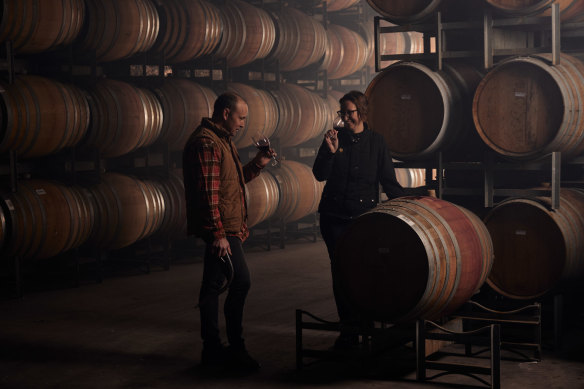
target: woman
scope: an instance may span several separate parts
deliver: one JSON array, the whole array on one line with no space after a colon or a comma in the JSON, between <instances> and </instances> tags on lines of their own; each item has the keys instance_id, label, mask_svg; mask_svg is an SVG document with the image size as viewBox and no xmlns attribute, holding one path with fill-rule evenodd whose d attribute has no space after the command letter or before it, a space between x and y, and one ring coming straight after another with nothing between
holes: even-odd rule
<instances>
[{"instance_id":1,"label":"woman","mask_svg":"<svg viewBox=\"0 0 584 389\"><path fill-rule=\"evenodd\" d=\"M359 317L353 312L344 295L337 276L337 266L334 253L337 241L350 225L353 219L376 206L379 201L379 184L390 199L404 195L403 189L397 180L391 156L383 136L369 129L367 125L368 102L365 94L353 90L340 99L340 110L337 114L344 120L344 127L338 130L332 129L327 131L314 163L313 172L318 181L326 181L319 207L321 233L326 244L331 264L333 288L338 314L342 324L350 325L359 323ZM341 334L335 343L335 348L349 348L358 346L358 335L345 333L341 329Z\"/></svg>"}]
</instances>

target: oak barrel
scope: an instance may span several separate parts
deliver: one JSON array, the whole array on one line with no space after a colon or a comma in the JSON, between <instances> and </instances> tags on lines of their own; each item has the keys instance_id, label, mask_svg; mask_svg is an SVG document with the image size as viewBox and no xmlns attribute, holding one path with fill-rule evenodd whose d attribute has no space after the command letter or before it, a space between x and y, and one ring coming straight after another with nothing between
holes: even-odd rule
<instances>
[{"instance_id":1,"label":"oak barrel","mask_svg":"<svg viewBox=\"0 0 584 389\"><path fill-rule=\"evenodd\" d=\"M262 9L240 0L231 0L224 5L220 10L222 16L224 27L222 38L215 54L218 58L225 58L228 66L235 67L241 66L266 57L270 52L274 45L276 37L276 31L274 23L272 19L268 13Z\"/></svg>"},{"instance_id":2,"label":"oak barrel","mask_svg":"<svg viewBox=\"0 0 584 389\"><path fill-rule=\"evenodd\" d=\"M512 198L498 204L488 213L484 220L493 241L495 260L487 282L495 290L505 296L517 299L530 299L541 296L555 289L567 281L581 280L584 273L584 239L584 193L577 189L562 188L560 194L560 208L551 210L550 199L546 197L528 198Z\"/></svg>"},{"instance_id":3,"label":"oak barrel","mask_svg":"<svg viewBox=\"0 0 584 389\"><path fill-rule=\"evenodd\" d=\"M369 54L367 45L364 39L356 32L341 25L329 24L326 33L328 42L323 59L323 68L327 70L327 76L332 79L340 79L354 73L362 68L366 63Z\"/></svg>"},{"instance_id":4,"label":"oak barrel","mask_svg":"<svg viewBox=\"0 0 584 389\"><path fill-rule=\"evenodd\" d=\"M182 173L182 169L173 169L166 178L158 178L152 181L161 192L164 203L164 215L163 220L159 228L153 235L166 237L174 239L181 237L186 237L187 233L186 222L186 204L183 179Z\"/></svg>"},{"instance_id":5,"label":"oak barrel","mask_svg":"<svg viewBox=\"0 0 584 389\"><path fill-rule=\"evenodd\" d=\"M237 148L243 148L253 145L252 137L256 137L260 134L271 137L276 129L278 122L278 107L274 98L270 93L264 90L252 87L246 84L233 82L227 84L227 90L235 93L242 97L248 106L248 114L244 128L237 133L233 138L233 142Z\"/></svg>"},{"instance_id":6,"label":"oak barrel","mask_svg":"<svg viewBox=\"0 0 584 389\"><path fill-rule=\"evenodd\" d=\"M327 41L327 35L322 23L302 12L296 9L289 7L285 7L282 11L272 14L274 21L278 38L275 43L274 48L267 58L271 60L279 60L280 70L287 71L297 70L318 62L322 58L325 53Z\"/></svg>"},{"instance_id":7,"label":"oak barrel","mask_svg":"<svg viewBox=\"0 0 584 389\"><path fill-rule=\"evenodd\" d=\"M293 146L298 145L321 135L327 127L330 115L330 110L325 100L315 93L302 86L291 84L281 84L278 90L270 91L276 101L278 109L278 124L273 136L280 138L280 145L285 146Z\"/></svg>"},{"instance_id":8,"label":"oak barrel","mask_svg":"<svg viewBox=\"0 0 584 389\"><path fill-rule=\"evenodd\" d=\"M84 143L94 147L104 156L109 157L119 156L152 144L158 139L162 130L163 118L162 106L154 93L146 89L137 87L125 82L108 79L104 79L99 81L91 92L90 106L92 114L88 133Z\"/></svg>"},{"instance_id":9,"label":"oak barrel","mask_svg":"<svg viewBox=\"0 0 584 389\"><path fill-rule=\"evenodd\" d=\"M474 92L482 77L481 73L473 66L461 61L452 61L445 65L444 71L435 71L423 64L415 62L399 62L390 66L376 76L369 84L365 93L369 101L368 123L372 129L383 135L394 157L400 160L422 159L444 150L457 151L479 147L480 141L473 130L470 109ZM465 147L456 147L462 144Z\"/></svg>"},{"instance_id":10,"label":"oak barrel","mask_svg":"<svg viewBox=\"0 0 584 389\"><path fill-rule=\"evenodd\" d=\"M259 176L246 184L245 195L247 205L248 215L247 223L248 227L252 227L272 217L276 211L280 200L280 195L278 186L274 176L266 172L262 172Z\"/></svg>"},{"instance_id":11,"label":"oak barrel","mask_svg":"<svg viewBox=\"0 0 584 389\"><path fill-rule=\"evenodd\" d=\"M154 44L159 32L159 15L156 8L151 0L120 1L116 0L86 0L87 11L86 32L80 40L81 47L87 50L95 51L96 59L101 62L112 61L129 57L137 53L148 51Z\"/></svg>"},{"instance_id":12,"label":"oak barrel","mask_svg":"<svg viewBox=\"0 0 584 389\"><path fill-rule=\"evenodd\" d=\"M188 61L211 53L217 48L224 30L223 22L218 7L207 0L166 0L158 10L160 17L160 31L152 49L154 52L161 53L169 63L178 63Z\"/></svg>"},{"instance_id":13,"label":"oak barrel","mask_svg":"<svg viewBox=\"0 0 584 389\"><path fill-rule=\"evenodd\" d=\"M202 86L188 79L166 79L162 86L153 90L161 104L163 115L163 119L159 141L166 142L171 150L183 150L187 140L200 123L202 118L212 116L214 102L217 97L216 93L208 87Z\"/></svg>"},{"instance_id":14,"label":"oak barrel","mask_svg":"<svg viewBox=\"0 0 584 389\"><path fill-rule=\"evenodd\" d=\"M159 188L151 182L141 180L130 176L109 172L102 175L102 179L99 184L88 187L88 197L92 200L96 214L95 226L87 242L88 246L104 249L117 249L128 246L135 242L151 235L159 229L164 219L165 205L163 196Z\"/></svg>"},{"instance_id":15,"label":"oak barrel","mask_svg":"<svg viewBox=\"0 0 584 389\"><path fill-rule=\"evenodd\" d=\"M559 8L561 20L566 21L582 21L584 14L584 1L580 0L523 0L519 1L515 0L486 0L486 2L492 6L498 11L505 14L513 16L522 16L534 14L551 15L551 10L550 6L554 3L557 3Z\"/></svg>"},{"instance_id":16,"label":"oak barrel","mask_svg":"<svg viewBox=\"0 0 584 389\"><path fill-rule=\"evenodd\" d=\"M12 209L10 222L12 229L11 237L7 247L9 255L15 255L28 260L50 258L82 245L88 238L94 223L94 209L81 193L81 189L74 187L69 187L54 181L34 179L20 181L17 192L4 195L4 201Z\"/></svg>"},{"instance_id":17,"label":"oak barrel","mask_svg":"<svg viewBox=\"0 0 584 389\"><path fill-rule=\"evenodd\" d=\"M292 222L317 211L324 184L316 181L310 167L302 163L288 160L283 160L279 169L271 169L268 171L275 179L278 185L280 198L278 206L274 214L274 218L278 218L286 222Z\"/></svg>"},{"instance_id":18,"label":"oak barrel","mask_svg":"<svg viewBox=\"0 0 584 389\"><path fill-rule=\"evenodd\" d=\"M1 7L0 28L0 41L10 40L15 51L19 53L37 53L52 49L58 46L71 44L80 33L85 16L85 5L84 0L4 0Z\"/></svg>"},{"instance_id":19,"label":"oak barrel","mask_svg":"<svg viewBox=\"0 0 584 389\"><path fill-rule=\"evenodd\" d=\"M351 7L357 4L361 0L326 0L325 2L327 7L327 11L329 12L333 12L343 10Z\"/></svg>"},{"instance_id":20,"label":"oak barrel","mask_svg":"<svg viewBox=\"0 0 584 389\"><path fill-rule=\"evenodd\" d=\"M486 279L491 267L493 253L491 241L484 225L478 217L456 205L433 197L401 197L382 204L356 219L336 248L336 256L339 266L342 284L352 304L367 319L391 322L407 322L417 319L435 319L455 310L475 293Z\"/></svg>"},{"instance_id":21,"label":"oak barrel","mask_svg":"<svg viewBox=\"0 0 584 389\"><path fill-rule=\"evenodd\" d=\"M584 64L576 58L562 53L559 65L551 65L549 55L542 54L530 57L517 57L501 62L486 75L477 88L474 97L472 111L476 130L484 142L496 152L507 157L519 159L534 159L555 151L562 151L562 158L572 158L584 153Z\"/></svg>"},{"instance_id":22,"label":"oak barrel","mask_svg":"<svg viewBox=\"0 0 584 389\"><path fill-rule=\"evenodd\" d=\"M426 184L426 170L417 168L396 168L395 171L397 180L401 186L407 188L411 188L423 186Z\"/></svg>"},{"instance_id":23,"label":"oak barrel","mask_svg":"<svg viewBox=\"0 0 584 389\"><path fill-rule=\"evenodd\" d=\"M0 84L4 91L0 96L4 110L4 117L0 129L0 153L5 153L11 150L16 151L20 157L26 158L43 156L55 153L66 147L76 146L85 135L88 129L90 113L88 102L83 92L75 86L66 84L44 77L28 75L17 76L13 84Z\"/></svg>"}]
</instances>

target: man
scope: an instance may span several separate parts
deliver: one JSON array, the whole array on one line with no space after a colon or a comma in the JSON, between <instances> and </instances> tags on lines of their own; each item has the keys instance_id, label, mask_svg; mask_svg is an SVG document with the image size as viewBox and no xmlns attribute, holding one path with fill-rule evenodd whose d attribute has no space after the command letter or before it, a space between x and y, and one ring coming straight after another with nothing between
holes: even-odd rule
<instances>
[{"instance_id":1,"label":"man","mask_svg":"<svg viewBox=\"0 0 584 389\"><path fill-rule=\"evenodd\" d=\"M269 152L259 151L253 160L242 167L237 151L231 139L244 127L248 112L248 106L240 96L232 93L224 93L216 99L212 118L203 118L201 123L188 140L183 153L183 170L187 209L188 233L201 237L206 243L203 277L199 300L203 344L202 365L226 365L233 368L250 371L259 369L259 364L247 352L242 335L242 322L244 303L250 287L250 278L241 243L250 235L246 226L247 212L245 197L245 183L258 176L275 153L271 148ZM233 277L225 302L224 311L229 348L225 348L220 340L218 324L218 298L225 276L222 271L222 262L230 260L233 266Z\"/></svg>"}]
</instances>

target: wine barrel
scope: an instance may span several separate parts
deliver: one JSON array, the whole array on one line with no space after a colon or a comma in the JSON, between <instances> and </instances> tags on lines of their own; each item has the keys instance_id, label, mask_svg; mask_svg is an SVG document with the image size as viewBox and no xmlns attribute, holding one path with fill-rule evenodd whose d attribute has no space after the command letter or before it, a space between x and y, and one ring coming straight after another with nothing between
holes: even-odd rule
<instances>
[{"instance_id":1,"label":"wine barrel","mask_svg":"<svg viewBox=\"0 0 584 389\"><path fill-rule=\"evenodd\" d=\"M359 3L360 0L327 0L325 1L327 8L327 12L333 12L347 9Z\"/></svg>"},{"instance_id":2,"label":"wine barrel","mask_svg":"<svg viewBox=\"0 0 584 389\"><path fill-rule=\"evenodd\" d=\"M431 197L402 197L388 201L357 218L344 236L340 239L336 252L342 285L354 307L368 319L391 322L407 322L417 319L436 319L455 310L475 293L486 279L491 267L493 253L491 241L481 220L462 208L446 201Z\"/></svg>"},{"instance_id":3,"label":"wine barrel","mask_svg":"<svg viewBox=\"0 0 584 389\"><path fill-rule=\"evenodd\" d=\"M8 246L11 235L11 229L10 225L11 211L7 204L2 195L0 195L0 254L4 259L7 255L5 251L7 246ZM12 205L11 207L13 211L14 210Z\"/></svg>"},{"instance_id":4,"label":"wine barrel","mask_svg":"<svg viewBox=\"0 0 584 389\"><path fill-rule=\"evenodd\" d=\"M327 128L330 112L326 102L320 96L304 87L293 84L281 84L278 90L270 91L276 101L278 108L278 124L273 136L280 138L280 146L295 146L321 135Z\"/></svg>"},{"instance_id":5,"label":"wine barrel","mask_svg":"<svg viewBox=\"0 0 584 389\"><path fill-rule=\"evenodd\" d=\"M466 150L475 150L481 144L472 127L472 119L470 115L470 108L475 90L483 75L474 67L464 62L451 61L444 67L444 71L435 71L420 63L410 62L399 62L390 66L376 76L370 83L365 92L369 102L368 123L372 129L383 135L394 157L400 160L410 160L427 158L440 150L459 152Z\"/></svg>"},{"instance_id":6,"label":"wine barrel","mask_svg":"<svg viewBox=\"0 0 584 389\"><path fill-rule=\"evenodd\" d=\"M182 176L182 169L177 169L171 171L168 177L157 179L153 181L162 194L164 205L164 218L158 230L153 235L166 237L175 239L182 236L186 237L187 233L186 222L186 204L183 179Z\"/></svg>"},{"instance_id":7,"label":"wine barrel","mask_svg":"<svg viewBox=\"0 0 584 389\"><path fill-rule=\"evenodd\" d=\"M99 81L91 92L90 106L92 114L89 128L85 143L96 148L102 156L111 157L123 155L144 146L152 145L158 138L162 130L163 114L161 105L153 92L143 88L137 88L130 84L116 80L104 79Z\"/></svg>"},{"instance_id":8,"label":"wine barrel","mask_svg":"<svg viewBox=\"0 0 584 389\"><path fill-rule=\"evenodd\" d=\"M3 195L4 200L12 210L12 227L11 240L7 247L9 255L18 256L26 260L50 258L82 245L88 238L93 225L94 210L91 205L81 194L80 189L73 187L68 187L54 181L42 180L24 180L19 183L18 192Z\"/></svg>"},{"instance_id":9,"label":"wine barrel","mask_svg":"<svg viewBox=\"0 0 584 389\"><path fill-rule=\"evenodd\" d=\"M128 246L155 233L160 227L164 219L165 205L163 196L159 189L151 182L142 180L122 174L109 172L104 174L100 183L88 188L88 192L96 210L96 220L95 227L87 241L91 247L103 249L117 249Z\"/></svg>"},{"instance_id":10,"label":"wine barrel","mask_svg":"<svg viewBox=\"0 0 584 389\"><path fill-rule=\"evenodd\" d=\"M487 74L478 86L475 93L472 110L476 130L485 143L499 154L516 159L535 159L554 151L561 151L564 159L572 158L584 153L584 64L576 58L562 53L560 64L551 66L549 55L543 54L531 57L516 57L500 63Z\"/></svg>"},{"instance_id":11,"label":"wine barrel","mask_svg":"<svg viewBox=\"0 0 584 389\"><path fill-rule=\"evenodd\" d=\"M277 40L272 51L267 57L269 60L278 60L280 65L280 69L284 71L290 71L297 70L318 62L324 56L327 43L327 35L323 26L320 22L300 11L286 6L283 10L272 15L273 16L276 28Z\"/></svg>"},{"instance_id":12,"label":"wine barrel","mask_svg":"<svg viewBox=\"0 0 584 389\"><path fill-rule=\"evenodd\" d=\"M280 198L278 206L274 214L274 218L278 218L286 222L292 222L317 211L324 184L316 181L310 167L302 163L288 160L282 160L280 168L268 170L275 179L278 185Z\"/></svg>"},{"instance_id":13,"label":"wine barrel","mask_svg":"<svg viewBox=\"0 0 584 389\"><path fill-rule=\"evenodd\" d=\"M541 296L570 281L580 280L584 274L584 259L582 255L584 249L584 194L581 190L562 188L560 194L560 207L552 211L550 199L546 197L528 198L512 198L498 204L488 213L484 220L493 241L495 260L487 282L495 290L505 296L516 299L530 299Z\"/></svg>"},{"instance_id":14,"label":"wine barrel","mask_svg":"<svg viewBox=\"0 0 584 389\"><path fill-rule=\"evenodd\" d=\"M248 85L240 83L227 83L227 90L235 93L242 97L248 106L248 116L244 128L233 137L233 141L237 148L243 148L253 145L252 137L256 137L260 134L270 138L276 129L278 121L278 107L272 95L266 91L252 87Z\"/></svg>"},{"instance_id":15,"label":"wine barrel","mask_svg":"<svg viewBox=\"0 0 584 389\"><path fill-rule=\"evenodd\" d=\"M95 51L96 59L101 62L113 61L129 57L137 53L148 51L154 44L159 32L159 15L151 0L120 1L116 0L86 0L87 12L86 33L81 39L81 47L86 50Z\"/></svg>"},{"instance_id":16,"label":"wine barrel","mask_svg":"<svg viewBox=\"0 0 584 389\"><path fill-rule=\"evenodd\" d=\"M372 8L391 22L400 25L418 22L431 17L435 16L439 10L442 14L442 19L446 21L466 21L479 15L483 10L479 2L464 0L394 0L390 1L384 0L366 0Z\"/></svg>"},{"instance_id":17,"label":"wine barrel","mask_svg":"<svg viewBox=\"0 0 584 389\"><path fill-rule=\"evenodd\" d=\"M407 188L411 188L423 186L426 184L426 169L404 168L396 168L395 171L397 180L401 186Z\"/></svg>"},{"instance_id":18,"label":"wine barrel","mask_svg":"<svg viewBox=\"0 0 584 389\"><path fill-rule=\"evenodd\" d=\"M52 49L59 46L71 44L80 33L85 16L85 4L83 0L3 0L2 5L2 13L0 19L0 41L10 40L15 51L19 53L37 53Z\"/></svg>"},{"instance_id":19,"label":"wine barrel","mask_svg":"<svg viewBox=\"0 0 584 389\"><path fill-rule=\"evenodd\" d=\"M246 184L245 195L248 213L247 226L252 227L272 217L276 211L280 200L280 195L278 186L274 176L264 171L257 177Z\"/></svg>"},{"instance_id":20,"label":"wine barrel","mask_svg":"<svg viewBox=\"0 0 584 389\"><path fill-rule=\"evenodd\" d=\"M187 140L200 123L202 118L212 116L214 103L217 97L216 93L212 90L187 79L166 79L161 87L155 89L154 91L160 102L163 114L163 119L159 141L166 142L171 150L183 150Z\"/></svg>"},{"instance_id":21,"label":"wine barrel","mask_svg":"<svg viewBox=\"0 0 584 389\"><path fill-rule=\"evenodd\" d=\"M492 6L498 11L504 14L514 16L522 16L536 14L542 14L543 16L547 16L551 15L551 10L550 6L554 3L558 3L561 21L582 21L584 14L584 1L580 0L524 0L520 1L512 0L486 0L486 2Z\"/></svg>"},{"instance_id":22,"label":"wine barrel","mask_svg":"<svg viewBox=\"0 0 584 389\"><path fill-rule=\"evenodd\" d=\"M81 90L76 87L43 77L28 75L17 76L13 84L0 84L4 91L0 96L5 110L4 114L5 118L0 126L0 153L5 153L11 150L16 151L20 157L26 158L37 157L56 153L64 148L76 145L85 135L88 129L90 113L88 102Z\"/></svg>"},{"instance_id":23,"label":"wine barrel","mask_svg":"<svg viewBox=\"0 0 584 389\"><path fill-rule=\"evenodd\" d=\"M340 25L330 24L326 32L328 41L323 60L323 68L327 70L327 76L331 79L340 79L356 72L365 66L369 54L367 46L364 39L356 32Z\"/></svg>"},{"instance_id":24,"label":"wine barrel","mask_svg":"<svg viewBox=\"0 0 584 389\"><path fill-rule=\"evenodd\" d=\"M240 0L233 0L226 3L220 10L224 25L224 29L221 41L214 55L219 58L225 58L228 66L235 67L241 66L252 62L258 59L265 58L270 52L274 46L276 35L275 25L272 19L266 11Z\"/></svg>"},{"instance_id":25,"label":"wine barrel","mask_svg":"<svg viewBox=\"0 0 584 389\"><path fill-rule=\"evenodd\" d=\"M222 20L218 7L206 0L166 0L162 6L158 8L161 22L160 32L156 41L153 46L152 51L163 54L168 63L178 63L188 61L212 53L218 46L224 29Z\"/></svg>"}]
</instances>

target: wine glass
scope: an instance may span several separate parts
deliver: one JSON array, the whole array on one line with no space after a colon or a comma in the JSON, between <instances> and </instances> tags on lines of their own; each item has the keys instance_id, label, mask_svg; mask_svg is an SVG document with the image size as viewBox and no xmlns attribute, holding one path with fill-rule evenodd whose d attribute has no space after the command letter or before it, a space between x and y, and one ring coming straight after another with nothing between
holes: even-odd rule
<instances>
[{"instance_id":1,"label":"wine glass","mask_svg":"<svg viewBox=\"0 0 584 389\"><path fill-rule=\"evenodd\" d=\"M337 116L333 121L333 128L338 131L344 128L345 127L345 123L341 116Z\"/></svg>"},{"instance_id":2,"label":"wine glass","mask_svg":"<svg viewBox=\"0 0 584 389\"><path fill-rule=\"evenodd\" d=\"M256 136L252 136L252 140L257 149L265 153L269 153L270 149L270 142L269 138L261 134ZM271 166L275 166L278 164L278 160L273 155L272 158Z\"/></svg>"}]
</instances>

